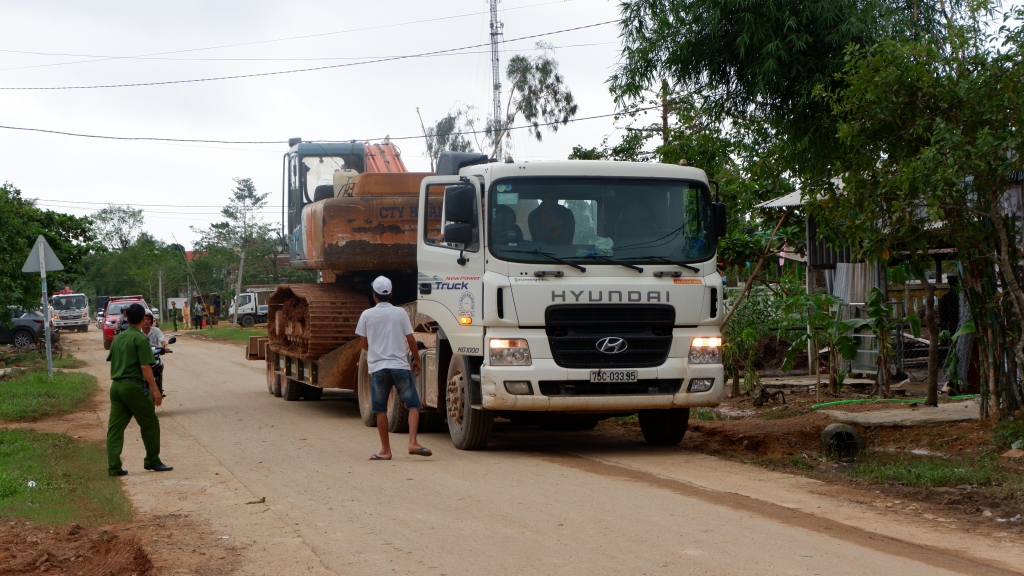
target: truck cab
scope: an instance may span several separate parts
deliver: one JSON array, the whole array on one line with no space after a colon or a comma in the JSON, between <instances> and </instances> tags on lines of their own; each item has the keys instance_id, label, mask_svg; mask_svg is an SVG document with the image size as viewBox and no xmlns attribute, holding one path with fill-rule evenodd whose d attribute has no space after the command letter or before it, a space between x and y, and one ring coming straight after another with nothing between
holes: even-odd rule
<instances>
[{"instance_id":1,"label":"truck cab","mask_svg":"<svg viewBox=\"0 0 1024 576\"><path fill-rule=\"evenodd\" d=\"M54 324L61 329L81 331L87 331L91 322L89 315L89 301L86 294L72 293L68 290L51 296L51 304L54 316Z\"/></svg>"},{"instance_id":2,"label":"truck cab","mask_svg":"<svg viewBox=\"0 0 1024 576\"><path fill-rule=\"evenodd\" d=\"M435 321L438 340L423 381L425 403L445 413L455 446L466 449L485 447L495 415L518 421L591 427L601 418L638 413L645 438L652 444L675 444L682 440L691 407L719 405L724 388L721 358L721 277L717 270L716 245L725 228L725 207L712 201L706 173L694 167L644 163L584 161L488 163L483 155L445 153L439 162L438 176L423 179L419 198L417 312ZM444 199L441 214L427 209L432 199Z\"/></svg>"},{"instance_id":3,"label":"truck cab","mask_svg":"<svg viewBox=\"0 0 1024 576\"><path fill-rule=\"evenodd\" d=\"M257 323L266 323L268 312L268 297L274 290L253 290L240 293L234 301L230 304L228 314L229 318L236 314L236 302L237 304L238 324L247 328L251 327Z\"/></svg>"}]
</instances>

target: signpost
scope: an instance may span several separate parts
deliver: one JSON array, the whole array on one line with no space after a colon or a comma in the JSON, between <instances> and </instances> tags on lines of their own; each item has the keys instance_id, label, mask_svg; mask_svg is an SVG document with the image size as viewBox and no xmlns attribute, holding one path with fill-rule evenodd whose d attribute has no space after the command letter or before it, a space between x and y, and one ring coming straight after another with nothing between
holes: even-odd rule
<instances>
[{"instance_id":1,"label":"signpost","mask_svg":"<svg viewBox=\"0 0 1024 576\"><path fill-rule=\"evenodd\" d=\"M51 318L47 292L46 272L64 270L63 266L43 236L40 234L22 269L23 273L39 273L41 277L41 299L44 321L46 357L47 361L48 377L52 380L53 372L50 324Z\"/></svg>"}]
</instances>

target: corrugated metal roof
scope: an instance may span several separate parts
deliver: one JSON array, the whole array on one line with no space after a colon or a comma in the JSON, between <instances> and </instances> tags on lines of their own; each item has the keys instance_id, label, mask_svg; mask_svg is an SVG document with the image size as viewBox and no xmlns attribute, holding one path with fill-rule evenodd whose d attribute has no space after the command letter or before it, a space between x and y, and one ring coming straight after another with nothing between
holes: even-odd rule
<instances>
[{"instance_id":1,"label":"corrugated metal roof","mask_svg":"<svg viewBox=\"0 0 1024 576\"><path fill-rule=\"evenodd\" d=\"M757 205L756 208L766 208L789 207L800 206L804 203L802 199L800 191L795 191L790 193Z\"/></svg>"}]
</instances>

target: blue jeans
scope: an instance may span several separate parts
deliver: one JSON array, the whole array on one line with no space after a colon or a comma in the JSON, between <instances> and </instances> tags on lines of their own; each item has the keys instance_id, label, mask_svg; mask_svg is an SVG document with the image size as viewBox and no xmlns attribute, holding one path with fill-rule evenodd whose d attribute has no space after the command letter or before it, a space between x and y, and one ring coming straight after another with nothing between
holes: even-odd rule
<instances>
[{"instance_id":1,"label":"blue jeans","mask_svg":"<svg viewBox=\"0 0 1024 576\"><path fill-rule=\"evenodd\" d=\"M423 409L414 384L411 370L391 369L383 369L372 373L371 377L372 399L372 413L386 413L389 396L392 385L396 388L399 396L405 403L408 409Z\"/></svg>"}]
</instances>

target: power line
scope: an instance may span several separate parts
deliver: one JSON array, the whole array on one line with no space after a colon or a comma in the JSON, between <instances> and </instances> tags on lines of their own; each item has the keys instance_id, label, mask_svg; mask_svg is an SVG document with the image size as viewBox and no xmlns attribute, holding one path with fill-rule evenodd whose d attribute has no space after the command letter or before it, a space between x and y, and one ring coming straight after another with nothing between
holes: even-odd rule
<instances>
[{"instance_id":1,"label":"power line","mask_svg":"<svg viewBox=\"0 0 1024 576\"><path fill-rule=\"evenodd\" d=\"M288 62L358 60L391 58L395 56L361 56L357 57L321 57L299 58L176 58L154 57L136 57L135 60L186 62ZM550 46L555 50L571 48L618 44L618 42L599 42L593 43L572 44L559 46ZM464 51L426 56L422 57L434 57L488 54L491 51ZM14 67L12 68L0 68L0 71L18 70L33 67ZM522 48L518 50L544 50L547 48Z\"/></svg>"},{"instance_id":2,"label":"power line","mask_svg":"<svg viewBox=\"0 0 1024 576\"><path fill-rule=\"evenodd\" d=\"M18 54L48 56L59 56L93 58L93 60L74 62L55 63L23 67L27 68L56 66L112 60L131 59L145 59L149 57L220 49L297 40L388 28L427 23L482 15L488 12L470 13L368 27L282 38L196 48L185 49L130 56L95 55L85 54L56 53L1 49L0 52ZM556 1L509 8L508 11L525 9L569 2L574 0L561 0Z\"/></svg>"},{"instance_id":3,"label":"power line","mask_svg":"<svg viewBox=\"0 0 1024 576\"><path fill-rule=\"evenodd\" d=\"M0 87L4 91L39 91L76 90L154 86L195 83L293 74L349 67L424 57L478 48L491 45L488 43L434 51L354 62L298 69L204 78L137 83L46 87ZM577 27L525 36L505 41L512 42L542 37L617 23L616 19Z\"/></svg>"},{"instance_id":4,"label":"power line","mask_svg":"<svg viewBox=\"0 0 1024 576\"><path fill-rule=\"evenodd\" d=\"M129 141L174 142L203 143L238 144L286 144L288 140L246 141L188 139L183 139L152 137L130 137L84 134L35 128L8 126L0 125L0 129L32 132L88 138ZM638 109L627 112L619 112L569 119L568 123L626 115L660 108L660 106L652 106ZM345 141L375 141L387 139L394 141L399 140L422 139L422 134L396 137L387 135L382 137L345 139ZM563 124L559 121L550 122L517 126L507 128L508 131ZM473 130L469 131L452 132L451 135L463 135L486 134L488 130ZM310 140L309 142L329 142L329 140Z\"/></svg>"}]
</instances>

